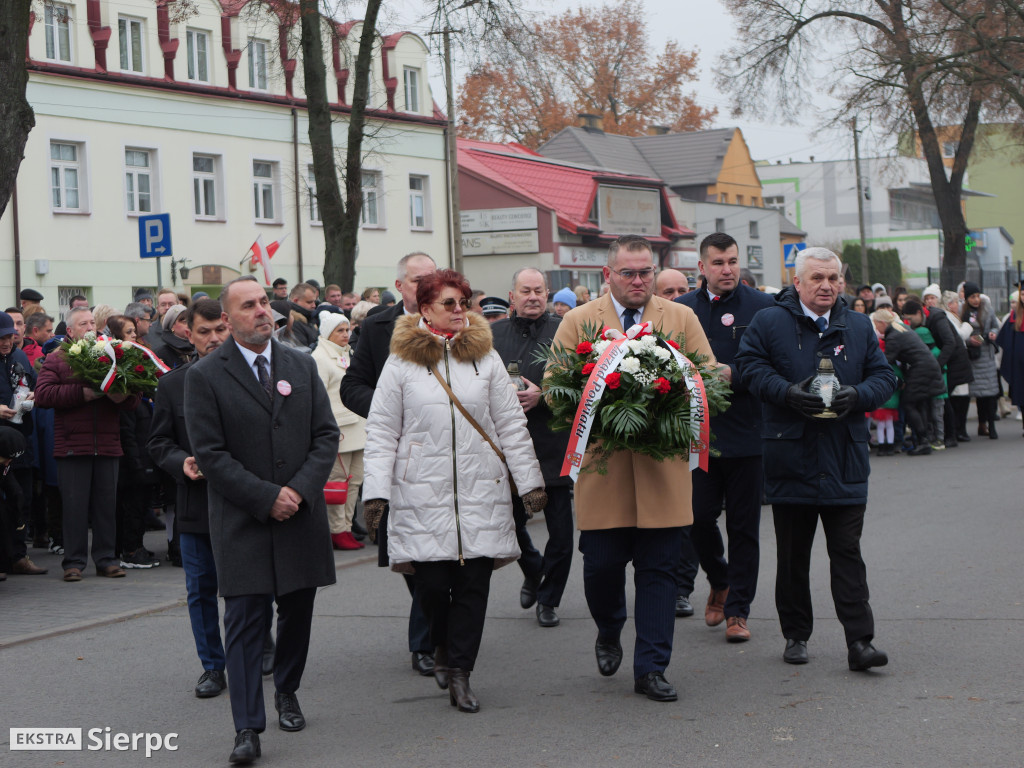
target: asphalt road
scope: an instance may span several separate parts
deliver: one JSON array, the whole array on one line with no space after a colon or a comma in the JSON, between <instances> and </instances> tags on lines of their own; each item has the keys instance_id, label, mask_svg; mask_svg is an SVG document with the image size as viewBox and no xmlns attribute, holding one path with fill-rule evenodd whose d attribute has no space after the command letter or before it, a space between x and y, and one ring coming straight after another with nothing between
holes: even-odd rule
<instances>
[{"instance_id":1,"label":"asphalt road","mask_svg":"<svg viewBox=\"0 0 1024 768\"><path fill-rule=\"evenodd\" d=\"M876 620L876 645L890 654L890 666L868 673L851 673L828 589L827 556L819 533L812 568L817 628L809 644L811 663L801 667L786 666L774 605L774 539L769 508L763 509L761 582L750 620L753 640L740 646L725 643L723 626L708 629L699 616L707 582L694 594L698 617L677 620L674 657L666 676L681 691L678 703L657 704L633 693L629 666L633 638L624 633L625 664L614 678L599 677L592 654L595 631L584 601L578 555L563 604L561 627L544 630L517 604L521 573L512 565L495 573L483 645L471 683L483 706L476 716L457 712L434 683L411 672L405 637L408 597L402 580L371 563L375 550L338 554L338 584L319 594L308 666L299 698L310 726L301 733L283 733L269 716L260 766L472 766L849 766L1010 767L1024 765L1024 647L1021 643L1024 525L1020 477L1024 456L1020 422L1003 420L998 441L981 440L927 457L875 458L863 545ZM34 559L53 568L47 577L11 577L0 586L0 658L3 700L0 728L0 767L226 766L233 738L228 697L198 701L191 692L199 673L185 608L182 572L167 565L111 582L90 576L78 585L60 582L58 558L37 552ZM110 728L112 733L177 733L174 751L25 752L9 750L8 727ZM542 524L530 527L539 544L546 535ZM264 690L273 716L272 684Z\"/></svg>"}]
</instances>

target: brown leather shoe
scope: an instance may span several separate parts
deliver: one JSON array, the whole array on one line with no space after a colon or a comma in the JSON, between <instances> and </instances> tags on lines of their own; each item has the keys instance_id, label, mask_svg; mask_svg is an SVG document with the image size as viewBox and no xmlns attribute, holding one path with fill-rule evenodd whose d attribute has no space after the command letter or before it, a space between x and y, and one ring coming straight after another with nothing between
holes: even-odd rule
<instances>
[{"instance_id":1,"label":"brown leather shoe","mask_svg":"<svg viewBox=\"0 0 1024 768\"><path fill-rule=\"evenodd\" d=\"M39 575L48 573L48 569L40 567L33 563L29 557L25 556L11 564L9 573L13 575Z\"/></svg>"},{"instance_id":2,"label":"brown leather shoe","mask_svg":"<svg viewBox=\"0 0 1024 768\"><path fill-rule=\"evenodd\" d=\"M747 627L746 619L738 616L730 616L727 620L726 638L728 642L744 642L750 639L751 635Z\"/></svg>"},{"instance_id":3,"label":"brown leather shoe","mask_svg":"<svg viewBox=\"0 0 1024 768\"><path fill-rule=\"evenodd\" d=\"M123 577L127 574L123 569L115 565L111 565L101 568L97 567L97 575L99 576L111 578L118 578Z\"/></svg>"},{"instance_id":4,"label":"brown leather shoe","mask_svg":"<svg viewBox=\"0 0 1024 768\"><path fill-rule=\"evenodd\" d=\"M82 580L82 574L80 569L76 568L69 568L64 571L63 578L64 582L77 582Z\"/></svg>"},{"instance_id":5,"label":"brown leather shoe","mask_svg":"<svg viewBox=\"0 0 1024 768\"><path fill-rule=\"evenodd\" d=\"M724 611L724 607L729 590L728 587L722 590L711 590L707 603L705 611L705 621L708 626L716 626L720 624L725 620Z\"/></svg>"}]
</instances>

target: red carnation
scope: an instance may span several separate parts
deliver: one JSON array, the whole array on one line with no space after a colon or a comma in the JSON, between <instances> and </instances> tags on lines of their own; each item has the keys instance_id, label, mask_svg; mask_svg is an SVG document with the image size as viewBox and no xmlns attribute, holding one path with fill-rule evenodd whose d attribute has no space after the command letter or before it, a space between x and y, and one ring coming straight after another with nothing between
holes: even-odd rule
<instances>
[{"instance_id":1,"label":"red carnation","mask_svg":"<svg viewBox=\"0 0 1024 768\"><path fill-rule=\"evenodd\" d=\"M665 394L671 390L671 384L668 380L663 377L660 377L654 381L654 384L656 391L662 394Z\"/></svg>"},{"instance_id":2,"label":"red carnation","mask_svg":"<svg viewBox=\"0 0 1024 768\"><path fill-rule=\"evenodd\" d=\"M671 339L665 339L666 343L675 349L679 351L680 347L678 343Z\"/></svg>"},{"instance_id":3,"label":"red carnation","mask_svg":"<svg viewBox=\"0 0 1024 768\"><path fill-rule=\"evenodd\" d=\"M591 362L584 365L582 369L582 375L589 376L595 367L595 363Z\"/></svg>"},{"instance_id":4,"label":"red carnation","mask_svg":"<svg viewBox=\"0 0 1024 768\"><path fill-rule=\"evenodd\" d=\"M576 353L580 355L585 355L589 354L593 351L593 347L590 342L584 341L579 344L576 349Z\"/></svg>"},{"instance_id":5,"label":"red carnation","mask_svg":"<svg viewBox=\"0 0 1024 768\"><path fill-rule=\"evenodd\" d=\"M613 372L606 377L606 383L609 389L616 389L620 387L621 381L621 375L617 372Z\"/></svg>"},{"instance_id":6,"label":"red carnation","mask_svg":"<svg viewBox=\"0 0 1024 768\"><path fill-rule=\"evenodd\" d=\"M141 374L145 373L145 366L141 364L139 364L135 366L134 371L137 373Z\"/></svg>"},{"instance_id":7,"label":"red carnation","mask_svg":"<svg viewBox=\"0 0 1024 768\"><path fill-rule=\"evenodd\" d=\"M123 358L124 352L121 347L114 347L114 351L115 359L119 360Z\"/></svg>"},{"instance_id":8,"label":"red carnation","mask_svg":"<svg viewBox=\"0 0 1024 768\"><path fill-rule=\"evenodd\" d=\"M98 361L104 364L108 364L112 361L110 357L106 355L103 355L98 358Z\"/></svg>"}]
</instances>

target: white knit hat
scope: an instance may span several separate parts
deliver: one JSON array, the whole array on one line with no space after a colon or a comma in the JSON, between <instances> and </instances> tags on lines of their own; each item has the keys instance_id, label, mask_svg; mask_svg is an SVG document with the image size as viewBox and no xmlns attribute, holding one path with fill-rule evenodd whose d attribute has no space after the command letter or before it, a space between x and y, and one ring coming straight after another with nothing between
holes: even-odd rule
<instances>
[{"instance_id":1,"label":"white knit hat","mask_svg":"<svg viewBox=\"0 0 1024 768\"><path fill-rule=\"evenodd\" d=\"M926 287L922 292L922 299L928 296L933 296L941 299L942 292L938 284L933 283Z\"/></svg>"},{"instance_id":2,"label":"white knit hat","mask_svg":"<svg viewBox=\"0 0 1024 768\"><path fill-rule=\"evenodd\" d=\"M327 310L319 312L319 331L322 338L329 338L338 325L350 325L349 319L342 312L332 312Z\"/></svg>"}]
</instances>

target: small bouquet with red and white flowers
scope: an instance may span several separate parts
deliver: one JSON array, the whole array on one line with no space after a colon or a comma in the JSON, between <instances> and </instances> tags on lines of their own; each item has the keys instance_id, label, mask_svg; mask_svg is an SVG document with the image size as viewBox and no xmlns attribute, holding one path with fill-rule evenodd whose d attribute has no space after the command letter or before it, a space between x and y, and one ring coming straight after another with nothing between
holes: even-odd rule
<instances>
[{"instance_id":1,"label":"small bouquet with red and white flowers","mask_svg":"<svg viewBox=\"0 0 1024 768\"><path fill-rule=\"evenodd\" d=\"M685 339L681 333L674 338L656 331L650 322L634 325L624 333L589 323L582 327L583 339L574 350L555 345L543 352L548 371L542 388L553 415L551 426L555 431L573 430L561 475L578 476L589 441L596 441L594 469L602 474L606 469L608 457L616 450L626 450L659 459L688 457L691 470L699 466L706 469L710 438L708 417L727 409L730 390L706 355L685 352Z\"/></svg>"},{"instance_id":2,"label":"small bouquet with red and white flowers","mask_svg":"<svg viewBox=\"0 0 1024 768\"><path fill-rule=\"evenodd\" d=\"M148 349L134 342L119 340L89 332L80 340L66 339L60 347L76 379L99 392L126 394L150 394L156 389L158 378L170 370L161 360Z\"/></svg>"}]
</instances>

